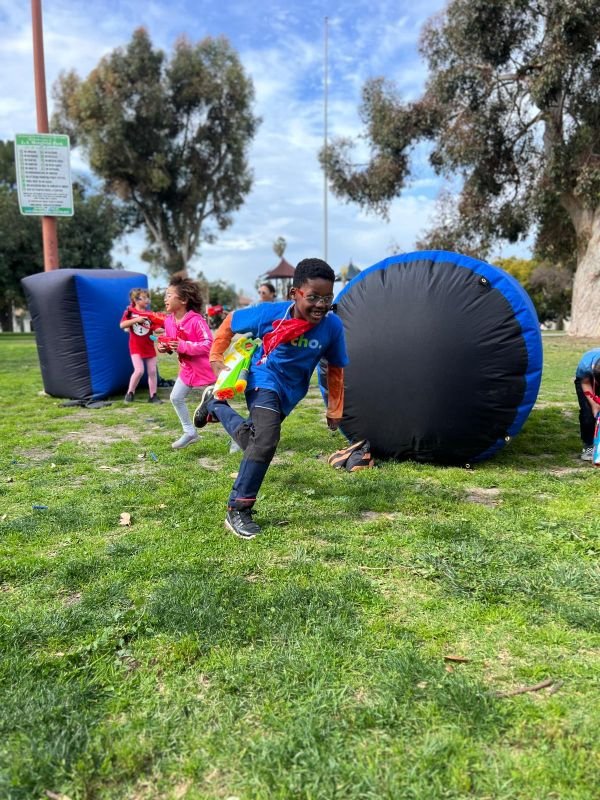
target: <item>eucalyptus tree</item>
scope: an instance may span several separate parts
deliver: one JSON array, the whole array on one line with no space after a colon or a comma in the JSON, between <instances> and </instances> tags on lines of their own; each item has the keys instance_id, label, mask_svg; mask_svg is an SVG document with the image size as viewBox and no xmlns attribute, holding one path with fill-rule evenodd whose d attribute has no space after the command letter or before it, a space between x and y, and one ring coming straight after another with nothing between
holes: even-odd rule
<instances>
[{"instance_id":1,"label":"eucalyptus tree","mask_svg":"<svg viewBox=\"0 0 600 800\"><path fill-rule=\"evenodd\" d=\"M421 97L404 103L393 85L379 77L364 85L361 110L370 152L366 165L354 165L351 140L336 140L320 156L336 195L384 215L391 200L403 191L411 171L411 151L418 142L430 142L429 160L436 173L461 182L454 213L438 238L443 241L474 242L481 252L501 240L514 242L536 233L536 257L575 268L570 331L578 336L600 335L600 97L600 17L596 0L451 0L443 12L431 18L422 31L420 48L430 71Z\"/></svg>"},{"instance_id":2,"label":"eucalyptus tree","mask_svg":"<svg viewBox=\"0 0 600 800\"><path fill-rule=\"evenodd\" d=\"M108 191L118 196L129 208L131 226L144 226L149 244L144 257L170 273L184 269L203 241L213 241L217 233L232 225L232 213L240 208L253 183L246 155L260 120L252 112L254 89L235 51L225 38L206 38L194 45L184 38L177 40L170 58L153 46L145 29L137 29L127 47L118 48L106 55L84 80L73 71L61 75L54 88L56 106L52 128L69 133L86 154L93 171L104 180Z\"/></svg>"}]
</instances>

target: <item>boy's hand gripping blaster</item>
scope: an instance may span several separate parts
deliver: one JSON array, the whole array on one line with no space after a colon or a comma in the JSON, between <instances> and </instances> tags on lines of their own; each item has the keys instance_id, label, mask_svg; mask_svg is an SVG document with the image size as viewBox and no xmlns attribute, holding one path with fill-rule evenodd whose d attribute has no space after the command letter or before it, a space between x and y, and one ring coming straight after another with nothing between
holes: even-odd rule
<instances>
[{"instance_id":1,"label":"boy's hand gripping blaster","mask_svg":"<svg viewBox=\"0 0 600 800\"><path fill-rule=\"evenodd\" d=\"M249 370L253 353L260 344L260 340L241 337L230 345L224 359L225 369L221 372L215 383L214 397L219 400L228 400L233 398L236 393L243 393L246 388Z\"/></svg>"}]
</instances>

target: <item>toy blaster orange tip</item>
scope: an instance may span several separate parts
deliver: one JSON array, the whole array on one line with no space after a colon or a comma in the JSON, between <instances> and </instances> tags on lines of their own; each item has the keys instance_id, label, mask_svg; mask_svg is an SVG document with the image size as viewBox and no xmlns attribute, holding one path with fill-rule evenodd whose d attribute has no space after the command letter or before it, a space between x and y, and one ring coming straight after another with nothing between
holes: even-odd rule
<instances>
[{"instance_id":1,"label":"toy blaster orange tip","mask_svg":"<svg viewBox=\"0 0 600 800\"><path fill-rule=\"evenodd\" d=\"M215 390L214 395L218 400L229 400L233 398L235 393L234 389L230 388L224 388L222 389Z\"/></svg>"},{"instance_id":2,"label":"toy blaster orange tip","mask_svg":"<svg viewBox=\"0 0 600 800\"><path fill-rule=\"evenodd\" d=\"M236 381L235 386L235 392L238 393L244 393L247 385L247 380L243 380L240 380Z\"/></svg>"}]
</instances>

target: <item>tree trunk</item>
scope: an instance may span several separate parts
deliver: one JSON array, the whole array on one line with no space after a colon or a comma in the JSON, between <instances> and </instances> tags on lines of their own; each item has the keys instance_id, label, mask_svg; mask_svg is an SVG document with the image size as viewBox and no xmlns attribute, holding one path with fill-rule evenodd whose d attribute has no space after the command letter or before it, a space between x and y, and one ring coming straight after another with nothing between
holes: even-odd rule
<instances>
[{"instance_id":1,"label":"tree trunk","mask_svg":"<svg viewBox=\"0 0 600 800\"><path fill-rule=\"evenodd\" d=\"M600 337L600 210L597 209L592 216L586 232L586 246L581 248L574 280L571 311L570 335L582 337ZM581 242L581 238L578 231L578 237Z\"/></svg>"}]
</instances>

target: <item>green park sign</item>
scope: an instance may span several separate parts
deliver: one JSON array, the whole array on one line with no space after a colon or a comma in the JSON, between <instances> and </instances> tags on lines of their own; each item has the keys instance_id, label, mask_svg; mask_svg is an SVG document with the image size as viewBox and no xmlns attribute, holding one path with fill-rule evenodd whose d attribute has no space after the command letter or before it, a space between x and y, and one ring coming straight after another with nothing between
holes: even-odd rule
<instances>
[{"instance_id":1,"label":"green park sign","mask_svg":"<svg viewBox=\"0 0 600 800\"><path fill-rule=\"evenodd\" d=\"M21 214L26 215L51 216L73 216L73 197L70 170L70 144L68 135L39 133L37 134L16 134L15 139L15 157L19 205Z\"/></svg>"}]
</instances>

